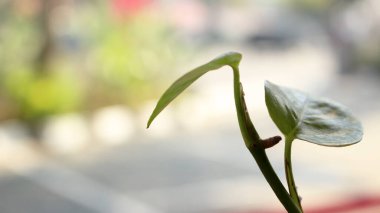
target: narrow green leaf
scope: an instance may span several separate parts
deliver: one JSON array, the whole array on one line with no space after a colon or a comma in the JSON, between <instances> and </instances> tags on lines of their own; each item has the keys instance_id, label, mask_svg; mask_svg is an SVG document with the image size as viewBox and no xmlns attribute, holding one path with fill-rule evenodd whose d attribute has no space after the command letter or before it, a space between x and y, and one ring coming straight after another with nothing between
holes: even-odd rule
<instances>
[{"instance_id":1,"label":"narrow green leaf","mask_svg":"<svg viewBox=\"0 0 380 213\"><path fill-rule=\"evenodd\" d=\"M157 115L172 101L196 80L206 73L210 71L218 69L226 65L233 67L237 67L242 57L241 53L233 52L229 52L218 57L205 64L198 67L190 71L181 77L172 84L164 93L159 100L154 110L149 119L147 124L147 128L148 128Z\"/></svg>"},{"instance_id":2,"label":"narrow green leaf","mask_svg":"<svg viewBox=\"0 0 380 213\"><path fill-rule=\"evenodd\" d=\"M350 145L359 142L362 138L363 133L361 124L349 111L347 108L335 102L326 99L316 98L312 97L301 91L276 85L267 81L265 84L265 96L267 108L272 119L283 134L288 138L293 139L297 138L306 141L320 145L337 147Z\"/></svg>"}]
</instances>

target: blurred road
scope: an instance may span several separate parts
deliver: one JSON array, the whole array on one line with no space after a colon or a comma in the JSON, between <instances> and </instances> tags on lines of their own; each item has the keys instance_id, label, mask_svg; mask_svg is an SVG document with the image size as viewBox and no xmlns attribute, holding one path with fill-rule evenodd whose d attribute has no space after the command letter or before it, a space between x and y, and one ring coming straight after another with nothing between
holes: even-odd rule
<instances>
[{"instance_id":1,"label":"blurred road","mask_svg":"<svg viewBox=\"0 0 380 213\"><path fill-rule=\"evenodd\" d=\"M170 115L163 113L149 130L143 130L129 143L115 147L90 151L77 156L67 157L59 157L40 152L30 154L29 150L18 153L25 158L22 162L15 161L22 156L9 156L8 161L2 160L0 180L0 212L9 213L62 213L66 212L85 213L206 213L220 212L224 213L241 212L283 212L281 206L263 178L241 139L234 114L229 73L219 75L211 74L195 88L206 89L204 99L210 99L210 105L201 106L207 109L215 107L215 111L207 114L194 107L199 102L188 105L186 117L196 123L192 126L184 121L179 121L179 125L172 127L173 133L166 135L153 135ZM279 134L265 111L261 88L255 93L257 85L262 87L263 78L272 79L274 82L293 86L315 94L329 97L349 106L363 123L365 134L363 141L356 145L340 149L322 147L298 141L294 144L293 163L296 180L306 211L367 197L380 198L380 156L378 152L380 145L377 137L380 118L380 73L364 72L341 75L334 73L330 62L322 58L305 59L300 52L291 56L276 56L287 63L275 65L270 71L266 65L277 61L251 53L245 54L242 64L242 73L246 94L261 100L253 103L248 97L248 106L262 105L253 109L251 113L259 131L264 133L263 137ZM275 168L280 174L284 173L282 166L283 147L279 144L267 152ZM380 203L364 205L354 211L345 210L345 212L380 212ZM218 92L224 93L221 97L211 98ZM291 71L286 72L280 67L286 67ZM179 105L177 109L184 111L183 106ZM310 67L309 60L317 67ZM220 103L224 104L226 108L220 108ZM311 69L315 72L304 72ZM252 81L254 86L247 85Z\"/></svg>"}]
</instances>

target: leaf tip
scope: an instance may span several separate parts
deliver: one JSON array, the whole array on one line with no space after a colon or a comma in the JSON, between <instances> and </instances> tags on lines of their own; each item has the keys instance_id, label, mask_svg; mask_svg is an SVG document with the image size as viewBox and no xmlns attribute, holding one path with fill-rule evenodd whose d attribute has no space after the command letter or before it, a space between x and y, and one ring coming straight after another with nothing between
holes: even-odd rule
<instances>
[{"instance_id":1,"label":"leaf tip","mask_svg":"<svg viewBox=\"0 0 380 213\"><path fill-rule=\"evenodd\" d=\"M273 83L267 80L265 80L264 83L265 88L269 87L273 85Z\"/></svg>"},{"instance_id":2,"label":"leaf tip","mask_svg":"<svg viewBox=\"0 0 380 213\"><path fill-rule=\"evenodd\" d=\"M147 130L150 126L154 118L151 117L153 116L151 116L148 121L146 127Z\"/></svg>"}]
</instances>

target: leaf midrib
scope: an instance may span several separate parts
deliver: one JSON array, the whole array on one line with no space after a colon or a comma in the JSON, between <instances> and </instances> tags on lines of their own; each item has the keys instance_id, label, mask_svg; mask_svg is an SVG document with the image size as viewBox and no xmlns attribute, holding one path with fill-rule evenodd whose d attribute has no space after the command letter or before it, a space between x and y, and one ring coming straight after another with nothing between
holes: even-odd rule
<instances>
[{"instance_id":1,"label":"leaf midrib","mask_svg":"<svg viewBox=\"0 0 380 213\"><path fill-rule=\"evenodd\" d=\"M296 134L298 133L299 128L303 122L304 121L302 121L305 115L305 113L307 106L310 102L311 99L309 95L306 96L305 104L303 105L301 113L299 118L297 118L297 123L293 129L288 133L290 134L285 135L288 141L292 141L296 138Z\"/></svg>"}]
</instances>

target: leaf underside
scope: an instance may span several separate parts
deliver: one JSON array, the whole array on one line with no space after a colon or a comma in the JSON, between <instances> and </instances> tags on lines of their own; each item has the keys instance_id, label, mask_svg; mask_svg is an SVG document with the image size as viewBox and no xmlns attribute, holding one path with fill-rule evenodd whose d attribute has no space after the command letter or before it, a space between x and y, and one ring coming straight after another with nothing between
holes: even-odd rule
<instances>
[{"instance_id":1,"label":"leaf underside","mask_svg":"<svg viewBox=\"0 0 380 213\"><path fill-rule=\"evenodd\" d=\"M360 141L363 134L362 127L359 121L351 114L347 108L337 103L327 99L315 98L301 91L276 85L267 81L265 84L265 94L266 104L270 115L273 121L284 135L292 140L297 138L306 141L320 145L336 147L352 145Z\"/></svg>"},{"instance_id":2,"label":"leaf underside","mask_svg":"<svg viewBox=\"0 0 380 213\"><path fill-rule=\"evenodd\" d=\"M218 57L205 64L198 67L188 72L173 83L164 93L159 100L154 110L149 119L147 125L147 129L152 122L163 109L188 87L199 78L206 73L210 71L218 69L226 65L233 66L238 65L242 57L241 53L233 52L229 52Z\"/></svg>"}]
</instances>

